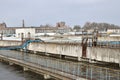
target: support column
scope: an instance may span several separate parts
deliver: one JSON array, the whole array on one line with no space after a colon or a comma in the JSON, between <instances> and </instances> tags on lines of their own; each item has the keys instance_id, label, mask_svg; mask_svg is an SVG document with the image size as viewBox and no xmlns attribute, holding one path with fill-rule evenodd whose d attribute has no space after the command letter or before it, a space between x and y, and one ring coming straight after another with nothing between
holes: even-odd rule
<instances>
[{"instance_id":1,"label":"support column","mask_svg":"<svg viewBox=\"0 0 120 80\"><path fill-rule=\"evenodd\" d=\"M66 56L64 55L60 55L61 60L62 59L65 59Z\"/></svg>"},{"instance_id":2,"label":"support column","mask_svg":"<svg viewBox=\"0 0 120 80\"><path fill-rule=\"evenodd\" d=\"M44 74L44 79L50 79L52 77L50 75L46 74Z\"/></svg>"},{"instance_id":3,"label":"support column","mask_svg":"<svg viewBox=\"0 0 120 80\"><path fill-rule=\"evenodd\" d=\"M21 53L23 50L24 49L20 49Z\"/></svg>"},{"instance_id":4,"label":"support column","mask_svg":"<svg viewBox=\"0 0 120 80\"><path fill-rule=\"evenodd\" d=\"M27 67L23 67L23 71L28 71L29 69Z\"/></svg>"},{"instance_id":5,"label":"support column","mask_svg":"<svg viewBox=\"0 0 120 80\"><path fill-rule=\"evenodd\" d=\"M96 61L89 59L89 63L96 63Z\"/></svg>"},{"instance_id":6,"label":"support column","mask_svg":"<svg viewBox=\"0 0 120 80\"><path fill-rule=\"evenodd\" d=\"M78 61L81 61L82 60L81 57L78 57Z\"/></svg>"},{"instance_id":7,"label":"support column","mask_svg":"<svg viewBox=\"0 0 120 80\"><path fill-rule=\"evenodd\" d=\"M0 62L2 62L2 59L0 59Z\"/></svg>"},{"instance_id":8,"label":"support column","mask_svg":"<svg viewBox=\"0 0 120 80\"><path fill-rule=\"evenodd\" d=\"M15 63L10 62L9 61L9 65L13 66L12 65Z\"/></svg>"},{"instance_id":9,"label":"support column","mask_svg":"<svg viewBox=\"0 0 120 80\"><path fill-rule=\"evenodd\" d=\"M34 51L32 52L35 54L38 52Z\"/></svg>"}]
</instances>

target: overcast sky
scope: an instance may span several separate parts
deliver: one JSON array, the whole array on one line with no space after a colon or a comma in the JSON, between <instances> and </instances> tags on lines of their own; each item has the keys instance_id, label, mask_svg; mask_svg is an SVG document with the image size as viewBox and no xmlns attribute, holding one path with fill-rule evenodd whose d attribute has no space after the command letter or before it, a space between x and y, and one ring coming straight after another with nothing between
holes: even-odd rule
<instances>
[{"instance_id":1,"label":"overcast sky","mask_svg":"<svg viewBox=\"0 0 120 80\"><path fill-rule=\"evenodd\" d=\"M120 5L120 0L0 0L0 23L4 22L6 23L8 27L13 27L20 26L22 25L22 21L24 18L25 22L25 25L28 26L39 26L42 24L48 24L55 25L57 21L58 22L61 21L65 21L67 25L73 26L74 25L79 25L83 26L86 22L104 22L113 24L120 25L120 9L119 11Z\"/></svg>"}]
</instances>

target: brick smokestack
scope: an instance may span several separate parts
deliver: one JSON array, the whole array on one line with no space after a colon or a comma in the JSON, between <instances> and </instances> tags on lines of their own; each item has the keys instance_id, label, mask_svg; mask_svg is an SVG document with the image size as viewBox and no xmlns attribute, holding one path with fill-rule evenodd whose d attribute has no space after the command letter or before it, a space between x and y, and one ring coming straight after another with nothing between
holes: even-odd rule
<instances>
[{"instance_id":1,"label":"brick smokestack","mask_svg":"<svg viewBox=\"0 0 120 80\"><path fill-rule=\"evenodd\" d=\"M24 20L22 22L22 27L24 28L25 27Z\"/></svg>"}]
</instances>

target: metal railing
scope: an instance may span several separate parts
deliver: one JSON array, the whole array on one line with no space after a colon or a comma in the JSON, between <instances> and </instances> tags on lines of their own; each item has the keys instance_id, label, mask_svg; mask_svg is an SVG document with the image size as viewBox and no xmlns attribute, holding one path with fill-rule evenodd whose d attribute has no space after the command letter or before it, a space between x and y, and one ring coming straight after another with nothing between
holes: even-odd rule
<instances>
[{"instance_id":1,"label":"metal railing","mask_svg":"<svg viewBox=\"0 0 120 80\"><path fill-rule=\"evenodd\" d=\"M92 65L88 63L84 64L86 63L75 62L62 60L61 59L57 59L44 56L45 57L41 56L32 54L24 53L13 52L9 51L11 52L1 53L0 51L0 55L2 55L13 58L21 60L28 62L29 62L36 65L41 67L45 67L48 71L49 70L54 73L57 73L57 71L58 71L62 72L57 74L60 74L66 76L68 76L68 74L73 75L74 75L73 79L81 77L89 80L120 80L120 69L118 70L116 70L108 68L96 66Z\"/></svg>"},{"instance_id":2,"label":"metal railing","mask_svg":"<svg viewBox=\"0 0 120 80\"><path fill-rule=\"evenodd\" d=\"M96 45L97 47L101 47L114 48L120 48L120 41L97 41ZM89 40L87 44L89 47L93 47L93 43L90 41Z\"/></svg>"}]
</instances>

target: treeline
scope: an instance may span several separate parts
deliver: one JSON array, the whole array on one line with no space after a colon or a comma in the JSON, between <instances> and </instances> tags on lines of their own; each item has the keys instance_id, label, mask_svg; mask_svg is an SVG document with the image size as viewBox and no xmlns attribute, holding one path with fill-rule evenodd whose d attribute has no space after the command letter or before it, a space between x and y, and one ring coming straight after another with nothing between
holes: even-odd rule
<instances>
[{"instance_id":1,"label":"treeline","mask_svg":"<svg viewBox=\"0 0 120 80\"><path fill-rule=\"evenodd\" d=\"M120 26L114 25L115 24L102 23L98 23L94 22L90 23L92 22L88 22L84 24L86 25L83 26L83 29L110 29L119 28L120 30Z\"/></svg>"}]
</instances>

